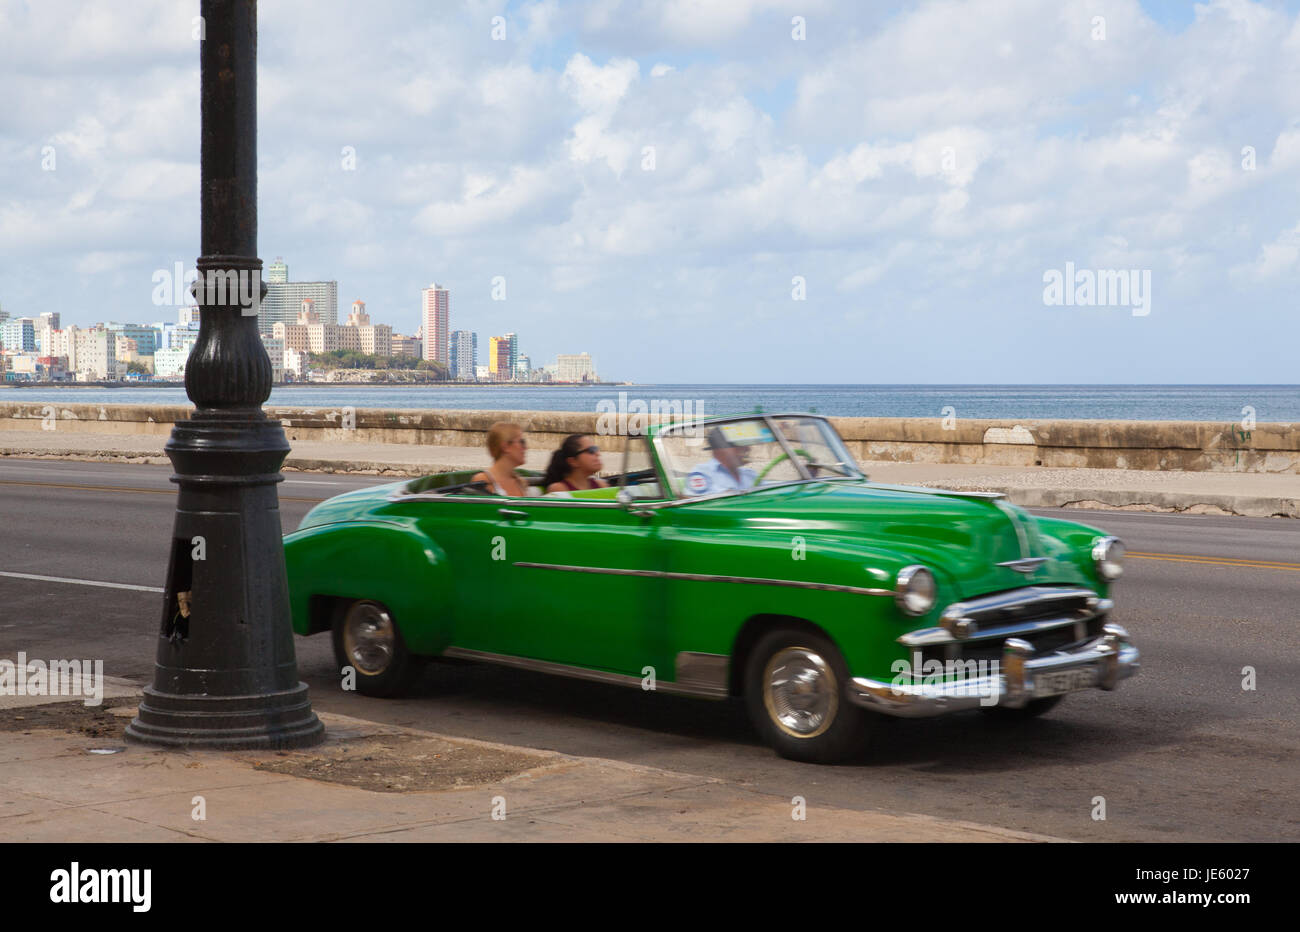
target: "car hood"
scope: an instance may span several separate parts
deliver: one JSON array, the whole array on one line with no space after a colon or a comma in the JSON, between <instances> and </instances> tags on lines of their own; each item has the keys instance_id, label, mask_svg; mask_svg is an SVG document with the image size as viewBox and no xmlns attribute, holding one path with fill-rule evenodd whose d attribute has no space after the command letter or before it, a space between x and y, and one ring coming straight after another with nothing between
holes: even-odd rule
<instances>
[{"instance_id":1,"label":"car hood","mask_svg":"<svg viewBox=\"0 0 1300 932\"><path fill-rule=\"evenodd\" d=\"M947 595L960 599L1032 584L1067 584L1093 586L1066 548L1041 532L1034 517L999 497L851 480L752 490L747 494L712 500L725 510L737 509L747 514L746 523L753 527L852 536L874 551L886 550L936 571ZM1029 574L1001 565L1025 557L1046 557L1045 562Z\"/></svg>"}]
</instances>

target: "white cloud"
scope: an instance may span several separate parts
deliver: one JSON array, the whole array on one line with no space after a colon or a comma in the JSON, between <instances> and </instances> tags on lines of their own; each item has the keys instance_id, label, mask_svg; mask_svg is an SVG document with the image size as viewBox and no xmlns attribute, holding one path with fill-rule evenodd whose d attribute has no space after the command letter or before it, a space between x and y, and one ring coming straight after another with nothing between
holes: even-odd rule
<instances>
[{"instance_id":1,"label":"white cloud","mask_svg":"<svg viewBox=\"0 0 1300 932\"><path fill-rule=\"evenodd\" d=\"M1281 231L1275 240L1263 245L1258 256L1253 263L1237 266L1232 270L1234 277L1264 281L1292 276L1300 270L1300 223L1294 227Z\"/></svg>"},{"instance_id":2,"label":"white cloud","mask_svg":"<svg viewBox=\"0 0 1300 932\"><path fill-rule=\"evenodd\" d=\"M564 73L565 86L583 109L604 115L611 114L639 76L639 63L629 59L615 60L604 66L597 66L585 54L577 53L567 63Z\"/></svg>"},{"instance_id":3,"label":"white cloud","mask_svg":"<svg viewBox=\"0 0 1300 932\"><path fill-rule=\"evenodd\" d=\"M1133 381L1160 379L1143 352L1202 373L1211 340L1152 315L1155 347L1102 330L1097 318L1041 313L1041 272L1066 260L1154 270L1170 308L1224 307L1247 285L1273 345L1295 344L1295 325L1276 309L1292 307L1299 239L1300 16L1242 0L1202 4L1186 29L1164 30L1133 0L1107 0L1107 40L1090 39L1092 7L1035 0L982 4L943 0L895 7L837 2L595 0L581 5L539 0L510 8L508 41L492 41L489 21L503 6L485 1L435 14L413 1L359 8L343 0L265 5L261 8L259 115L261 253L286 255L296 276L337 278L345 292L365 295L374 318L413 331L419 286L435 278L453 283L456 327L518 329L536 359L563 340L516 318L525 312L590 333L630 312L689 323L700 338L737 340L726 373L680 357L680 343L592 343L605 371L632 377L727 378L856 378L850 362L865 339L890 359L891 338L866 329L883 314L925 313L951 336L954 379L981 377L968 343L1010 330L1045 359L1061 340L1128 370ZM44 302L52 270L74 268L86 280L62 308L68 321L137 316L136 291L114 298L114 274L133 264L191 260L198 247L198 45L189 39L190 10L159 0L122 7L54 0L0 6L0 65L9 105L0 131L0 283L6 310ZM789 332L789 277L797 272L810 281L797 335ZM508 273L512 300L490 304L481 282ZM791 40L789 18L806 17L808 41ZM1257 147L1257 170L1241 169L1241 146ZM964 331L972 305L981 305L984 329ZM40 170L44 145L56 147L57 171ZM800 375L773 362L817 359ZM356 149L356 170L341 166L342 146ZM641 167L646 146L655 148L654 171Z\"/></svg>"}]
</instances>

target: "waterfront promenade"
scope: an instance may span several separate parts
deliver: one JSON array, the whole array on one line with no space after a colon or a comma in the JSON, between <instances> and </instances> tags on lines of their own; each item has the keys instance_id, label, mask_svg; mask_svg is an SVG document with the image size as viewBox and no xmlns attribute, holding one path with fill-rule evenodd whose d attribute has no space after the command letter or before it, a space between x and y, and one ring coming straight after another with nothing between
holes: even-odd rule
<instances>
[{"instance_id":1,"label":"waterfront promenade","mask_svg":"<svg viewBox=\"0 0 1300 932\"><path fill-rule=\"evenodd\" d=\"M933 419L834 418L849 447L872 480L886 483L1005 493L1012 502L1029 507L1110 508L1141 511L1300 518L1300 430L1289 424L1260 424L1250 433L1231 425L1200 422L1016 421L964 421L947 430ZM486 466L481 434L493 420L506 419L524 423L533 442L527 466L543 470L553 447L569 432L598 432L595 415L571 412L489 411L392 412L375 409L273 409L267 409L283 420L292 449L285 463L286 470L399 477ZM174 419L188 415L184 408L140 405L59 405L54 418L46 420L39 405L0 405L0 458L170 464L163 450ZM596 437L605 450L606 473L620 470L624 437Z\"/></svg>"}]
</instances>

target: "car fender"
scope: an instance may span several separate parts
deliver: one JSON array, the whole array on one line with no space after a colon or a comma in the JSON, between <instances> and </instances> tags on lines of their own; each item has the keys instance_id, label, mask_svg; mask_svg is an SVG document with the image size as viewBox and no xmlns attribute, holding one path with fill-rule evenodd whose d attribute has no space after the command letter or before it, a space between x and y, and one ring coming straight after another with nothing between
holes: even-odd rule
<instances>
[{"instance_id":1,"label":"car fender","mask_svg":"<svg viewBox=\"0 0 1300 932\"><path fill-rule=\"evenodd\" d=\"M934 622L939 606L922 618L902 616L893 597L897 573L905 565L924 562L934 571L942 597L955 588L946 568L916 554L875 546L843 533L805 530L795 538L789 533L746 531L742 547L725 534L675 534L670 568L747 580L739 584L706 581L674 583L668 605L675 642L690 644L693 651L731 654L751 625L770 626L773 618L798 618L815 626L836 643L852 670L888 669L889 663L906 652L896 639L908 631ZM759 579L773 579L775 584L763 585ZM800 583L828 588L804 588Z\"/></svg>"},{"instance_id":2,"label":"car fender","mask_svg":"<svg viewBox=\"0 0 1300 932\"><path fill-rule=\"evenodd\" d=\"M412 653L426 655L438 653L449 644L454 624L454 592L449 561L444 551L410 522L390 519L352 521L315 527L290 534L284 540L293 628L301 636L329 629L329 614L322 611L321 599L373 599L384 603L393 614Z\"/></svg>"}]
</instances>

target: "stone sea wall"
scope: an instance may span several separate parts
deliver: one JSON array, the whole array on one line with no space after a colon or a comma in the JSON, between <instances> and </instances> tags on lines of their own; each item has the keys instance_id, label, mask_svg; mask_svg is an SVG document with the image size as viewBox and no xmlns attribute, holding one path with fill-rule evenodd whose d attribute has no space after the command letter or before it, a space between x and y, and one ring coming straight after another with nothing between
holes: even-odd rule
<instances>
[{"instance_id":1,"label":"stone sea wall","mask_svg":"<svg viewBox=\"0 0 1300 932\"><path fill-rule=\"evenodd\" d=\"M1260 423L1248 430L1233 422L891 418L830 418L858 460L1022 466L1117 468L1300 474L1300 424ZM626 437L605 433L613 418L592 413L532 411L423 410L341 408L266 407L267 415L281 420L290 441L329 441L469 447L483 446L490 425L498 420L516 421L528 432L532 448L554 448L570 433L601 435L600 444L610 451L622 450ZM190 407L129 404L0 403L0 430L56 430L106 434L169 434L175 420L189 418Z\"/></svg>"}]
</instances>

